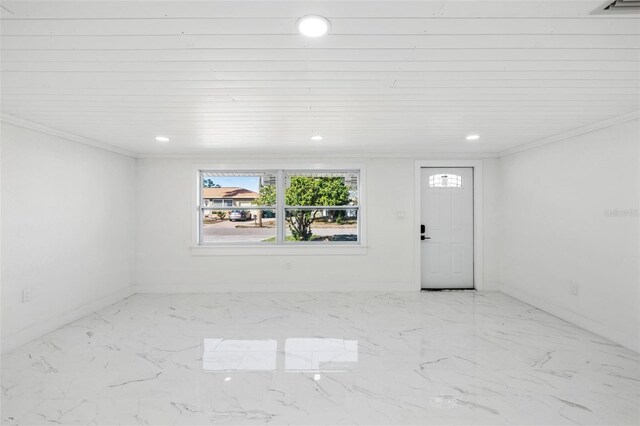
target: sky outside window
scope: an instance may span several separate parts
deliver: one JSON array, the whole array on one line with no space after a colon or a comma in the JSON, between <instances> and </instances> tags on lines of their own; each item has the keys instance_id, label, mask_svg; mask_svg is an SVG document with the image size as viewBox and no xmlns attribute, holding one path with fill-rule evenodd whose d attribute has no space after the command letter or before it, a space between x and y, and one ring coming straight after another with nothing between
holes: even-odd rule
<instances>
[{"instance_id":1,"label":"sky outside window","mask_svg":"<svg viewBox=\"0 0 640 426\"><path fill-rule=\"evenodd\" d=\"M246 176L248 177L205 177L204 179L210 180L215 184L219 185L222 187L239 187L253 191L259 192L259 187L260 181L259 177Z\"/></svg>"}]
</instances>

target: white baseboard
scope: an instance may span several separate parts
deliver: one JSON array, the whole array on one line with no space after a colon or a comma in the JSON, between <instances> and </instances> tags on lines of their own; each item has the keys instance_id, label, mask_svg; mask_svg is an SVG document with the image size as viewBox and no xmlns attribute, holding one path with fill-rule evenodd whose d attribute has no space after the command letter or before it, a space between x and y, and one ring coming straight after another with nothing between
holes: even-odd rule
<instances>
[{"instance_id":1,"label":"white baseboard","mask_svg":"<svg viewBox=\"0 0 640 426\"><path fill-rule=\"evenodd\" d=\"M122 289L108 295L86 304L81 305L75 308L42 320L26 328L8 336L2 336L1 348L3 353L9 352L29 342L45 335L50 332L119 301L136 293L131 285Z\"/></svg>"},{"instance_id":2,"label":"white baseboard","mask_svg":"<svg viewBox=\"0 0 640 426\"><path fill-rule=\"evenodd\" d=\"M499 283L495 281L487 281L485 280L483 284L483 288L478 290L485 291L500 291L500 283Z\"/></svg>"},{"instance_id":3,"label":"white baseboard","mask_svg":"<svg viewBox=\"0 0 640 426\"><path fill-rule=\"evenodd\" d=\"M255 283L215 283L202 285L170 284L156 284L138 285L134 286L135 293L146 294L166 294L207 293L252 292L261 292L265 293L274 292L352 292L406 292L417 291L413 282L381 282L373 283L369 282L357 283L334 283L320 282L316 284L276 283L261 283L258 285Z\"/></svg>"},{"instance_id":4,"label":"white baseboard","mask_svg":"<svg viewBox=\"0 0 640 426\"><path fill-rule=\"evenodd\" d=\"M605 338L634 351L640 352L640 342L637 336L628 335L608 326L604 325L582 315L572 311L560 305L528 292L505 285L500 285L500 291L523 302L535 307L582 328Z\"/></svg>"}]
</instances>

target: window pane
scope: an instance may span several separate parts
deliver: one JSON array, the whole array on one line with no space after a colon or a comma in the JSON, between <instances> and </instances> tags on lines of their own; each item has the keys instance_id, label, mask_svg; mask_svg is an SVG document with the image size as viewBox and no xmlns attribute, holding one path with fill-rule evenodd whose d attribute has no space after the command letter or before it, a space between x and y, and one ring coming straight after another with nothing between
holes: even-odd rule
<instances>
[{"instance_id":1,"label":"window pane","mask_svg":"<svg viewBox=\"0 0 640 426\"><path fill-rule=\"evenodd\" d=\"M275 210L262 210L238 209L236 210L204 210L202 214L203 219L202 228L202 243L246 243L275 242L276 238L276 227Z\"/></svg>"},{"instance_id":2,"label":"window pane","mask_svg":"<svg viewBox=\"0 0 640 426\"><path fill-rule=\"evenodd\" d=\"M429 176L429 187L436 188L462 188L462 176L454 174L437 174Z\"/></svg>"},{"instance_id":3,"label":"window pane","mask_svg":"<svg viewBox=\"0 0 640 426\"><path fill-rule=\"evenodd\" d=\"M254 206L275 206L275 172L222 172L202 171L202 207L209 207L213 206L247 208Z\"/></svg>"},{"instance_id":4,"label":"window pane","mask_svg":"<svg viewBox=\"0 0 640 426\"><path fill-rule=\"evenodd\" d=\"M289 206L337 206L358 205L358 172L296 172L294 173L287 173L285 177L286 188L285 197L285 203Z\"/></svg>"},{"instance_id":5,"label":"window pane","mask_svg":"<svg viewBox=\"0 0 640 426\"><path fill-rule=\"evenodd\" d=\"M358 209L334 210L320 210L286 209L286 219L285 223L286 233L286 240L293 242L299 241L322 242L358 242Z\"/></svg>"}]
</instances>

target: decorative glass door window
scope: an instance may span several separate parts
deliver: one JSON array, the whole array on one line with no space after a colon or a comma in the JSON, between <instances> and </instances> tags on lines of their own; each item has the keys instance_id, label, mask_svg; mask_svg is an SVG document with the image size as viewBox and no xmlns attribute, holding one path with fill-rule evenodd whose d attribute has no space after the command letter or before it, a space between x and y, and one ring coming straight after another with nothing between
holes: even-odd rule
<instances>
[{"instance_id":1,"label":"decorative glass door window","mask_svg":"<svg viewBox=\"0 0 640 426\"><path fill-rule=\"evenodd\" d=\"M462 188L463 186L462 176L454 174L435 174L429 176L429 180L428 185L431 188Z\"/></svg>"}]
</instances>

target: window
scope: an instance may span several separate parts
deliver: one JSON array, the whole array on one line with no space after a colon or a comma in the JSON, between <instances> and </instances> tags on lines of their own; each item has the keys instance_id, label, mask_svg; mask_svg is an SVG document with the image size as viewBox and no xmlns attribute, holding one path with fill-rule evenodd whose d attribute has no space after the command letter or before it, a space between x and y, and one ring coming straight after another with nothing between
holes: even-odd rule
<instances>
[{"instance_id":1,"label":"window","mask_svg":"<svg viewBox=\"0 0 640 426\"><path fill-rule=\"evenodd\" d=\"M200 244L217 243L242 243L249 244L267 242L274 242L276 238L275 205L266 205L260 201L261 194L275 192L275 172L215 172L201 171L200 206Z\"/></svg>"},{"instance_id":2,"label":"window","mask_svg":"<svg viewBox=\"0 0 640 426\"><path fill-rule=\"evenodd\" d=\"M248 171L222 171L200 170L199 241L201 245L218 244L310 245L333 244L360 244L359 170L296 171L292 170Z\"/></svg>"},{"instance_id":3,"label":"window","mask_svg":"<svg viewBox=\"0 0 640 426\"><path fill-rule=\"evenodd\" d=\"M285 172L285 199L286 241L358 242L358 206L357 173L353 172Z\"/></svg>"},{"instance_id":4,"label":"window","mask_svg":"<svg viewBox=\"0 0 640 426\"><path fill-rule=\"evenodd\" d=\"M454 174L436 174L429 176L428 184L430 188L462 188L462 176Z\"/></svg>"}]
</instances>

